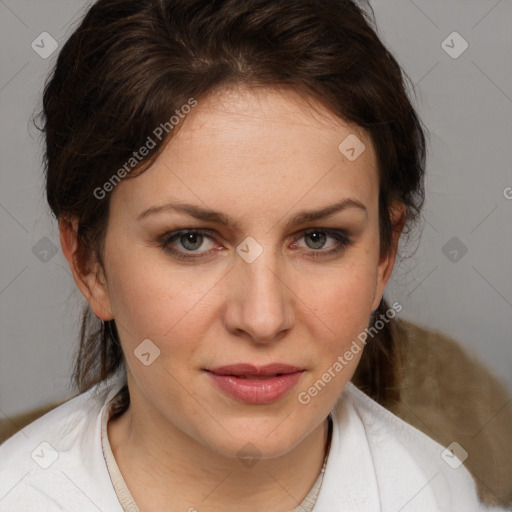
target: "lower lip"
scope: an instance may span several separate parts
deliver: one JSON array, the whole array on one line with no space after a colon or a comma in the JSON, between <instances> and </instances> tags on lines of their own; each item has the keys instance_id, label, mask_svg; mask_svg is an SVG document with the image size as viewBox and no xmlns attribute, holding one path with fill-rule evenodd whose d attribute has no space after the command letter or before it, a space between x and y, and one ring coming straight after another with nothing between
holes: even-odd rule
<instances>
[{"instance_id":1,"label":"lower lip","mask_svg":"<svg viewBox=\"0 0 512 512\"><path fill-rule=\"evenodd\" d=\"M302 371L266 379L245 379L232 376L223 376L215 374L211 372L207 372L209 376L218 387L225 393L235 399L251 404L265 404L273 402L285 396L298 382L302 373Z\"/></svg>"}]
</instances>

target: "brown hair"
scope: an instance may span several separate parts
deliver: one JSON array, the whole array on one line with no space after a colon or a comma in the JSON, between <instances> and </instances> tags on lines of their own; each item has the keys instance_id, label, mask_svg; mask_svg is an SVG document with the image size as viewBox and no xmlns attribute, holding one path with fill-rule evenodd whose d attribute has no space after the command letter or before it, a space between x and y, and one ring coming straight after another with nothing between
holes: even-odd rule
<instances>
[{"instance_id":1,"label":"brown hair","mask_svg":"<svg viewBox=\"0 0 512 512\"><path fill-rule=\"evenodd\" d=\"M389 251L393 232L389 212L391 203L396 199L406 206L408 226L418 218L424 199L425 133L406 92L406 74L380 40L368 10L348 0L99 0L90 9L61 50L44 92L43 107L47 201L56 219L78 218L79 268L86 269L93 256L103 266L103 246L109 214L109 194L99 200L94 193L146 143L148 136L192 97L198 100L215 89L232 86L288 88L320 102L336 115L367 130L375 147L379 169L379 214L381 255ZM124 366L115 320L101 324L88 307L84 311L73 380L80 391L85 391ZM397 373L399 366L399 348L393 333L398 324L391 319L367 345L353 380L357 385L380 403L398 399ZM152 163L172 135L172 130L123 179L134 178ZM385 314L390 308L383 299L375 315Z\"/></svg>"}]
</instances>

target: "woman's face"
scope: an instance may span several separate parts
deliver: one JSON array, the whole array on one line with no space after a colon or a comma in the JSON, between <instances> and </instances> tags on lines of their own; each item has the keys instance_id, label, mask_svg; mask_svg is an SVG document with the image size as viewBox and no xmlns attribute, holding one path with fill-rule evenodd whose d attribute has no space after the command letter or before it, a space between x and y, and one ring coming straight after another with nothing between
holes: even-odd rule
<instances>
[{"instance_id":1,"label":"woman's face","mask_svg":"<svg viewBox=\"0 0 512 512\"><path fill-rule=\"evenodd\" d=\"M95 282L88 300L94 312L104 319L115 319L126 358L133 413L138 410L139 420L170 425L217 453L233 457L250 441L262 457L275 457L288 452L323 422L356 368L362 352L333 369L368 324L370 312L378 306L394 260L394 250L387 259L379 260L378 178L375 154L367 134L358 127L344 124L317 105L317 112L291 92L226 90L200 101L189 113L153 166L136 178L122 181L112 192L105 251L106 284ZM258 367L276 363L297 367L301 371L283 378L215 377L207 370L244 363ZM247 368L224 371L251 374ZM199 230L185 237L180 230ZM329 214L321 217L314 214L327 209ZM274 375L287 369L273 368Z\"/></svg>"}]
</instances>

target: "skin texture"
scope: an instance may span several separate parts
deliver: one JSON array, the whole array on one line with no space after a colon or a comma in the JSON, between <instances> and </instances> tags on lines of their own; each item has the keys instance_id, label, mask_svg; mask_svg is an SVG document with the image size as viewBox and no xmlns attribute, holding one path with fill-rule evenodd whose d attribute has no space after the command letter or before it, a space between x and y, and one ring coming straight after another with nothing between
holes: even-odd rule
<instances>
[{"instance_id":1,"label":"skin texture","mask_svg":"<svg viewBox=\"0 0 512 512\"><path fill-rule=\"evenodd\" d=\"M242 502L244 510L288 511L297 506L307 494L319 474L325 454L328 414L357 367L361 352L306 405L299 402L298 393L308 390L367 327L371 311L377 308L395 261L397 238L404 221L405 208L397 206L392 217L399 227L390 254L379 260L378 175L372 142L360 127L349 125L312 101L286 90L223 89L203 98L182 123L154 164L143 175L121 182L112 192L105 250L105 271L93 264L89 273L78 273L73 263L76 223L59 222L61 244L77 284L95 314L104 320L115 319L126 358L131 404L128 412L109 424L109 439L120 470L141 510L235 510ZM249 405L229 397L213 386L204 368L241 362L257 365L281 362L305 368L297 387L274 404ZM237 229L170 211L135 220L146 208L179 201L223 212L241 225ZM324 219L286 226L288 221L300 210L318 210L350 197L364 204L367 212L351 206ZM207 229L212 238L176 239L167 245L184 254L202 255L189 261L181 261L158 245L162 235L184 229ZM312 228L345 230L352 242L337 253L313 259L312 255L338 247L337 241L322 231L314 237L303 232ZM352 133L365 143L366 149L355 161L350 161L337 148ZM150 339L160 349L160 356L146 367L133 353L144 339ZM252 264L241 258L235 249L250 235L264 251ZM262 459L248 468L236 455L249 442Z\"/></svg>"}]
</instances>

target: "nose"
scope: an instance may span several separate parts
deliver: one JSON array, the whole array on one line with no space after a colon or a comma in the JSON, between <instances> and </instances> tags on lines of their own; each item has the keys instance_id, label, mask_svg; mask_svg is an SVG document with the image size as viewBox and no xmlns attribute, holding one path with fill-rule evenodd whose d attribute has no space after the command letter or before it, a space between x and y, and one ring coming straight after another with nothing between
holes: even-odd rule
<instances>
[{"instance_id":1,"label":"nose","mask_svg":"<svg viewBox=\"0 0 512 512\"><path fill-rule=\"evenodd\" d=\"M294 319L294 296L290 286L286 281L282 266L275 255L272 255L270 250L265 250L254 262L248 263L241 258L237 258L234 269L230 272L227 286L229 290L227 308L225 312L225 325L230 332L239 336L243 336L258 344L267 344L282 338L292 327Z\"/></svg>"}]
</instances>

